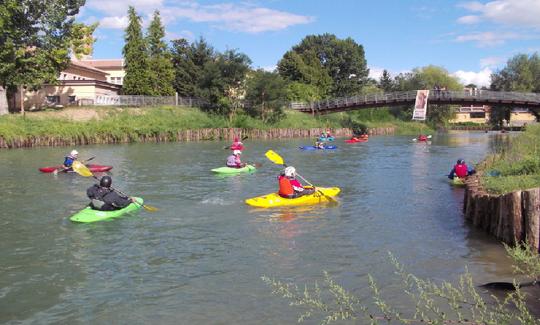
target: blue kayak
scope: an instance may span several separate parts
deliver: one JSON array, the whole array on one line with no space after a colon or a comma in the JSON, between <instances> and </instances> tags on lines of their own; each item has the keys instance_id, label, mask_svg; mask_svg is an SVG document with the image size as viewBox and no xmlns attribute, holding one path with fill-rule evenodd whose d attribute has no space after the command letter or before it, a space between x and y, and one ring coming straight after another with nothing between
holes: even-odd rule
<instances>
[{"instance_id":1,"label":"blue kayak","mask_svg":"<svg viewBox=\"0 0 540 325\"><path fill-rule=\"evenodd\" d=\"M317 147L313 146L304 146L298 147L302 150L332 150L337 149L337 146L333 145L327 145L323 147L325 148L323 149L321 149Z\"/></svg>"}]
</instances>

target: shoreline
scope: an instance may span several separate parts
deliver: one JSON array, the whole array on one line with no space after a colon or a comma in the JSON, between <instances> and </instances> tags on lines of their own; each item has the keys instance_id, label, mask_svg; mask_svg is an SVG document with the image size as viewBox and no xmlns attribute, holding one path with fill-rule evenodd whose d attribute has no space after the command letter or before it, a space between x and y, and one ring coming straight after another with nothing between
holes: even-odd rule
<instances>
[{"instance_id":1,"label":"shoreline","mask_svg":"<svg viewBox=\"0 0 540 325\"><path fill-rule=\"evenodd\" d=\"M184 130L180 130L176 132L165 132L157 134L132 136L134 135L126 134L119 136L114 136L108 135L87 137L85 136L76 136L68 138L57 136L33 136L26 138L16 138L8 140L0 137L0 149L9 149L43 147L74 146L97 144L112 144L146 142L183 142L198 141L231 140L236 136L240 137L247 136L253 139L307 138L314 138L321 134L326 128L297 129L291 128L276 128L264 130L258 129L228 128L200 128L202 129ZM368 128L368 134L373 135L393 135L396 131L396 127L381 127L379 128ZM352 129L346 128L330 128L334 137L348 137L352 136Z\"/></svg>"}]
</instances>

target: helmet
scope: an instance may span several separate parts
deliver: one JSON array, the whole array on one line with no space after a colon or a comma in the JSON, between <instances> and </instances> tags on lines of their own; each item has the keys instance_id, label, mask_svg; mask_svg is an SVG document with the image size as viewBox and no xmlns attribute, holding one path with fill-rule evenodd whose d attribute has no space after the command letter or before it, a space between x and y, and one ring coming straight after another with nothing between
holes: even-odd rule
<instances>
[{"instance_id":1,"label":"helmet","mask_svg":"<svg viewBox=\"0 0 540 325\"><path fill-rule=\"evenodd\" d=\"M78 151L76 150L72 150L70 153L71 156L78 156Z\"/></svg>"},{"instance_id":2,"label":"helmet","mask_svg":"<svg viewBox=\"0 0 540 325\"><path fill-rule=\"evenodd\" d=\"M109 176L103 176L100 181L100 186L109 188L112 184L112 178Z\"/></svg>"},{"instance_id":3,"label":"helmet","mask_svg":"<svg viewBox=\"0 0 540 325\"><path fill-rule=\"evenodd\" d=\"M284 171L285 176L290 177L294 177L296 174L296 169L294 167L290 166L288 167L286 167Z\"/></svg>"},{"instance_id":4,"label":"helmet","mask_svg":"<svg viewBox=\"0 0 540 325\"><path fill-rule=\"evenodd\" d=\"M240 150L234 150L233 153L234 155L238 155L242 153L241 152Z\"/></svg>"},{"instance_id":5,"label":"helmet","mask_svg":"<svg viewBox=\"0 0 540 325\"><path fill-rule=\"evenodd\" d=\"M464 159L461 158L457 160L457 164L464 164L465 163Z\"/></svg>"}]
</instances>

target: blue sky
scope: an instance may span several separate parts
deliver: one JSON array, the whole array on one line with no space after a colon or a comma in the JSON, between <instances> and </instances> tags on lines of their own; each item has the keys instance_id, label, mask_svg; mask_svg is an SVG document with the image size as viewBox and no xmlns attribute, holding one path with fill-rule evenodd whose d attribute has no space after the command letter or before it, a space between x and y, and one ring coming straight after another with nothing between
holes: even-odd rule
<instances>
[{"instance_id":1,"label":"blue sky","mask_svg":"<svg viewBox=\"0 0 540 325\"><path fill-rule=\"evenodd\" d=\"M332 33L341 38L351 37L359 44L363 45L372 77L378 78L383 69L389 70L392 75L430 64L442 66L466 83L472 82L481 85L489 85L489 75L503 66L509 58L518 53L540 52L540 0L455 1L445 0L336 0L332 1L312 0L221 1L121 0L88 0L77 20L88 23L99 21L100 25L95 35L98 39L95 45L93 57L97 59L120 58L123 45L123 30L127 23L126 14L128 5L132 5L147 24L154 9L159 9L166 28L168 40L182 37L192 41L202 36L218 50L235 49L248 55L253 61L252 67L272 69L286 51L310 34Z\"/></svg>"}]
</instances>

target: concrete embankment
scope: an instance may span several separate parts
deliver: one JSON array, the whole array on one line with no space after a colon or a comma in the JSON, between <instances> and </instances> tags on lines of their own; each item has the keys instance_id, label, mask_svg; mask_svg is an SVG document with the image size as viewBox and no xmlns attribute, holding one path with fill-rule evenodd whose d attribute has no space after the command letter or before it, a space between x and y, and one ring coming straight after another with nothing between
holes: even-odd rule
<instances>
[{"instance_id":1,"label":"concrete embankment","mask_svg":"<svg viewBox=\"0 0 540 325\"><path fill-rule=\"evenodd\" d=\"M108 135L87 137L85 136L79 136L67 138L59 136L45 136L22 138L15 138L7 140L0 138L0 148L23 148L43 146L70 146L92 144L109 144L139 142L165 142L188 141L221 140L231 140L236 136L240 137L247 136L254 139L301 138L299 137L312 138L316 137L327 130L323 128L301 129L288 129L280 128L263 130L253 129L225 128L203 128L205 129L183 130L174 133L170 132L150 135L134 135L130 134L115 136ZM375 128L367 130L370 135L391 135L395 133L395 129L392 126L387 128ZM351 129L345 128L332 129L332 135L336 137L348 137L352 135Z\"/></svg>"},{"instance_id":2,"label":"concrete embankment","mask_svg":"<svg viewBox=\"0 0 540 325\"><path fill-rule=\"evenodd\" d=\"M482 187L480 183L480 175L470 176L467 182L463 209L465 220L469 222L474 226L484 230L498 239L508 244L513 245L527 241L538 251L540 247L540 188L516 191L502 195L496 195L487 193Z\"/></svg>"}]
</instances>

